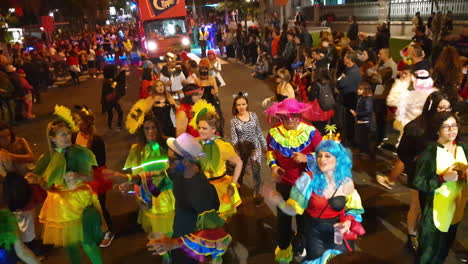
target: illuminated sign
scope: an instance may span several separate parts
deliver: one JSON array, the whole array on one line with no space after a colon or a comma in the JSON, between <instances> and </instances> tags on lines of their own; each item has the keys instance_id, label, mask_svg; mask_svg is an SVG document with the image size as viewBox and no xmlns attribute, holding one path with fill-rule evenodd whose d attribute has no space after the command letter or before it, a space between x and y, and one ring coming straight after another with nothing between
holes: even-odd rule
<instances>
[{"instance_id":1,"label":"illuminated sign","mask_svg":"<svg viewBox=\"0 0 468 264\"><path fill-rule=\"evenodd\" d=\"M159 15L170 9L178 4L179 0L152 0L152 5L155 15Z\"/></svg>"}]
</instances>

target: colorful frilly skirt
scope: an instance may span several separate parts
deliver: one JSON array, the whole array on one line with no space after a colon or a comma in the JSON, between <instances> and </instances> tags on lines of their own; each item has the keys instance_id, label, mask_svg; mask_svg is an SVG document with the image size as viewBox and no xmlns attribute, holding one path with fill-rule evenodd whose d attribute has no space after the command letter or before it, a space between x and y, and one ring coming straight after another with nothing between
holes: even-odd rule
<instances>
[{"instance_id":1,"label":"colorful frilly skirt","mask_svg":"<svg viewBox=\"0 0 468 264\"><path fill-rule=\"evenodd\" d=\"M232 184L232 176L226 175L222 177L214 180L210 180L210 183L215 187L220 203L219 210L218 210L220 217L226 220L232 216L237 212L237 208L242 202L237 187L234 188L234 196L229 195L228 191L228 187Z\"/></svg>"},{"instance_id":2,"label":"colorful frilly skirt","mask_svg":"<svg viewBox=\"0 0 468 264\"><path fill-rule=\"evenodd\" d=\"M47 197L44 203L39 216L40 222L44 224L43 237L44 244L50 244L61 247L82 242L84 238L82 218L84 210L88 207L96 207L100 213L101 209L97 196L88 185L83 185L72 190L66 190L52 189L47 191ZM105 225L105 221L101 221L104 225ZM107 229L103 225L103 230Z\"/></svg>"},{"instance_id":3,"label":"colorful frilly skirt","mask_svg":"<svg viewBox=\"0 0 468 264\"><path fill-rule=\"evenodd\" d=\"M152 201L151 208L147 209L143 208L140 209L138 218L138 222L146 233L152 233L152 232L168 234L172 234L173 230L173 226L175 213L175 200L172 189L170 189L161 192L157 197L152 197Z\"/></svg>"}]
</instances>

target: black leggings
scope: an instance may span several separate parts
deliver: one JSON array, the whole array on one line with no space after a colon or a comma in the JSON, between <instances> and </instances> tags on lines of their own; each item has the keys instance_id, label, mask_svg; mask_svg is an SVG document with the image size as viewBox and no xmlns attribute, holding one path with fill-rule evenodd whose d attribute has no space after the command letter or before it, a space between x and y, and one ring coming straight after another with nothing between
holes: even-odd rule
<instances>
[{"instance_id":1,"label":"black leggings","mask_svg":"<svg viewBox=\"0 0 468 264\"><path fill-rule=\"evenodd\" d=\"M115 109L118 115L118 127L122 128L123 112L119 103L117 102L109 103L109 104L107 108L108 118L108 127L111 128L112 128L113 115L113 109Z\"/></svg>"},{"instance_id":2,"label":"black leggings","mask_svg":"<svg viewBox=\"0 0 468 264\"><path fill-rule=\"evenodd\" d=\"M108 227L108 231L112 232L112 221L106 205L106 193L104 193L98 195L98 199L100 203L104 218Z\"/></svg>"},{"instance_id":3,"label":"black leggings","mask_svg":"<svg viewBox=\"0 0 468 264\"><path fill-rule=\"evenodd\" d=\"M333 225L340 222L339 217L332 218L326 219L322 219L311 217L308 213L304 213L304 232L305 246L307 254L305 260L313 260L321 257L324 252L329 249L335 249L344 252L348 251L345 244L345 240L341 245L336 245L334 242L334 229ZM355 247L353 241L347 241L351 248Z\"/></svg>"},{"instance_id":4,"label":"black leggings","mask_svg":"<svg viewBox=\"0 0 468 264\"><path fill-rule=\"evenodd\" d=\"M278 234L277 241L278 247L283 250L288 248L292 241L294 235L292 229L292 216L288 215L284 213L279 209L277 211L277 230ZM290 185L283 183L277 183L276 188L283 198L285 200L289 199L291 187ZM303 221L303 216L299 215L296 215L297 230L298 235L302 233Z\"/></svg>"}]
</instances>

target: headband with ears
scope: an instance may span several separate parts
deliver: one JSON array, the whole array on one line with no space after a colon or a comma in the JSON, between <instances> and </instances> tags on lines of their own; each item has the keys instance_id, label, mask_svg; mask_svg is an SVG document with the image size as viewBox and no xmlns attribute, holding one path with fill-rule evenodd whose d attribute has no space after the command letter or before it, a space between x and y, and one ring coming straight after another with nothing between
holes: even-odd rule
<instances>
[{"instance_id":1,"label":"headband with ears","mask_svg":"<svg viewBox=\"0 0 468 264\"><path fill-rule=\"evenodd\" d=\"M234 99L241 96L248 97L248 93L246 92L247 93L240 92L236 94L234 94L232 95Z\"/></svg>"}]
</instances>

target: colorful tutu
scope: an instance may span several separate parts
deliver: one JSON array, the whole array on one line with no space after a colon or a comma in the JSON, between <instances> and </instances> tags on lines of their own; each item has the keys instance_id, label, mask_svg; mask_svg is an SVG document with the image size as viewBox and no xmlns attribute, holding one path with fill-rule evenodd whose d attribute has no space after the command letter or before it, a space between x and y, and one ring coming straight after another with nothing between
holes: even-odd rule
<instances>
[{"instance_id":1,"label":"colorful tutu","mask_svg":"<svg viewBox=\"0 0 468 264\"><path fill-rule=\"evenodd\" d=\"M232 182L232 177L227 175L221 178L209 182L215 187L217 192L220 203L219 210L218 210L220 217L226 220L237 212L237 208L242 202L237 188L234 188L235 191L233 196L229 196L228 189Z\"/></svg>"},{"instance_id":2,"label":"colorful tutu","mask_svg":"<svg viewBox=\"0 0 468 264\"><path fill-rule=\"evenodd\" d=\"M232 240L232 237L221 228L216 228L214 229L209 229L201 230L197 232L182 237L183 244L181 248L187 255L196 260L200 262L204 262L206 257L210 256L214 259L220 258L226 251Z\"/></svg>"},{"instance_id":3,"label":"colorful tutu","mask_svg":"<svg viewBox=\"0 0 468 264\"><path fill-rule=\"evenodd\" d=\"M43 239L44 244L50 244L61 247L69 245L83 242L83 234L82 215L86 207L93 206L97 208L101 212L101 208L97 196L88 185L84 185L72 190L64 190L52 189L47 191L48 195L44 203L41 211L39 217L40 222L44 224ZM101 222L105 225L105 221ZM103 227L104 231L107 227Z\"/></svg>"},{"instance_id":4,"label":"colorful tutu","mask_svg":"<svg viewBox=\"0 0 468 264\"><path fill-rule=\"evenodd\" d=\"M138 222L146 233L150 233L155 232L167 234L172 234L173 230L174 217L175 213L175 199L173 193L171 189L159 193L158 197L152 197L152 207L149 209L140 209L138 218Z\"/></svg>"}]
</instances>

